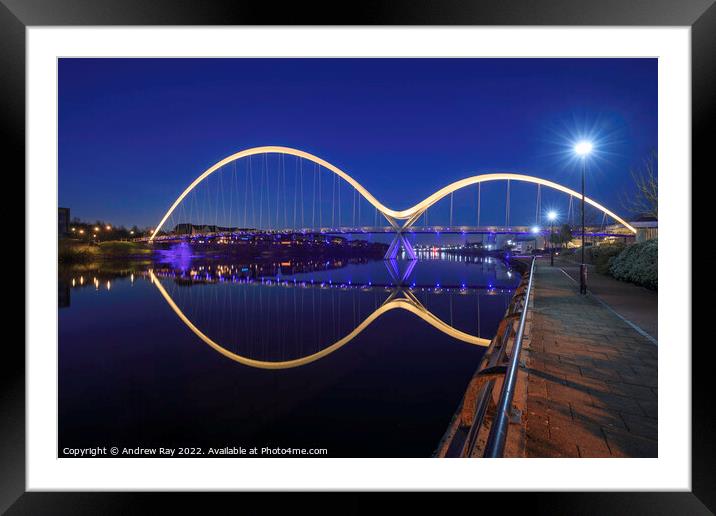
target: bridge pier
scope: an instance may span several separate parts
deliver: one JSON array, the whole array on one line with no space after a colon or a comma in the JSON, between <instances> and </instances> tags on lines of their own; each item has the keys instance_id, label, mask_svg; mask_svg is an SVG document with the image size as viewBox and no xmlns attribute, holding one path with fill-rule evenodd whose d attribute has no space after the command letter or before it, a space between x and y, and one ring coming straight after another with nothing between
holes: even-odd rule
<instances>
[{"instance_id":1,"label":"bridge pier","mask_svg":"<svg viewBox=\"0 0 716 516\"><path fill-rule=\"evenodd\" d=\"M396 235L388 249L384 257L385 260L395 260L400 250L401 246L405 251L409 260L416 260L417 256L411 244L410 243L401 232L397 232Z\"/></svg>"},{"instance_id":2,"label":"bridge pier","mask_svg":"<svg viewBox=\"0 0 716 516\"><path fill-rule=\"evenodd\" d=\"M401 287L407 284L409 279L416 264L417 260L408 260L407 264L402 272L398 261L393 259L394 260L384 260L389 273L396 285L401 286Z\"/></svg>"}]
</instances>

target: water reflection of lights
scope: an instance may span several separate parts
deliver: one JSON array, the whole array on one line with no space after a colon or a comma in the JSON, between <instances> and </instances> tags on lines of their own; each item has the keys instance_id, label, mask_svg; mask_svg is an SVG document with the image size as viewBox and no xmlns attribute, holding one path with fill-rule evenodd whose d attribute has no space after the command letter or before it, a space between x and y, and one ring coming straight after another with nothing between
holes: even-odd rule
<instances>
[{"instance_id":1,"label":"water reflection of lights","mask_svg":"<svg viewBox=\"0 0 716 516\"><path fill-rule=\"evenodd\" d=\"M97 271L91 278L95 289L110 292L114 278L121 277L129 279L132 285L139 279L147 280L159 290L165 300L184 324L205 343L221 354L235 361L254 367L273 369L295 367L309 363L329 354L348 343L381 315L395 309L409 311L443 333L460 341L479 346L487 346L490 340L479 337L479 325L475 335L456 328L452 318L452 295L467 296L479 296L483 295L494 296L501 293L511 293L514 289L470 285L459 282L455 285L445 285L441 282L431 285L416 285L415 281L408 283L403 279L405 262L391 263L385 262L393 282L377 284L370 281L354 283L355 278L341 281L288 278L279 276L266 277L260 275L266 265L253 263L248 266L195 264L191 269L179 269L163 266L148 271L112 273ZM250 352L227 349L200 330L201 322L193 323L188 318L196 319L191 310L185 315L162 284L165 278L179 286L198 284L224 284L231 283L257 287L273 287L281 290L314 288L329 291L349 292L372 292L380 296L375 306L365 306L374 311L366 317L367 312L361 314L352 322L355 328L345 327L328 337L312 339L308 349L296 352L298 357L266 355L255 356ZM428 294L437 294L446 301L438 303L437 308L449 300L451 308L450 317L445 312L442 319L427 309L423 303L430 300ZM498 264L502 261L489 257L465 257L466 263L473 259L477 262ZM85 285L84 275L79 275L78 279L73 277L70 282L75 289ZM315 346L326 341L334 343L317 352ZM235 341L235 337L227 336L220 338ZM178 292L188 293L192 290L179 290ZM507 278L513 274L508 271ZM182 305L180 296L177 300ZM417 263L411 260L410 265Z\"/></svg>"},{"instance_id":2,"label":"water reflection of lights","mask_svg":"<svg viewBox=\"0 0 716 516\"><path fill-rule=\"evenodd\" d=\"M184 324L198 337L205 343L224 356L239 363L252 367L264 369L285 369L297 367L313 362L328 355L341 348L356 337L375 320L385 313L397 309L409 311L440 331L458 340L471 344L485 347L489 345L490 340L466 333L451 326L425 308L419 300L408 290L401 288L388 289L392 292L385 301L349 333L335 342L319 351L297 359L278 361L269 361L253 359L233 352L213 340L199 329L184 313L175 302L155 275L153 270L149 270L149 275L151 280L170 307ZM352 288L347 285L341 285L336 288L347 289ZM246 281L247 285L255 282ZM286 281L287 287L292 285ZM322 283L321 289L326 284Z\"/></svg>"},{"instance_id":3,"label":"water reflection of lights","mask_svg":"<svg viewBox=\"0 0 716 516\"><path fill-rule=\"evenodd\" d=\"M255 279L235 275L221 276L205 273L188 279L182 271L169 271L157 269L151 273L147 272L140 273L139 277L154 283L157 278L190 281L197 284L205 284L228 283L267 286L271 287L278 286L286 288L300 288L304 289L314 287L319 289L348 291L352 290L371 291L378 289L390 292L398 286L401 282L393 282L386 284L374 284L370 282L363 284L355 284L350 281L337 283L323 281L316 283L314 279L306 280L299 280L295 278L274 280L266 278ZM426 286L417 286L414 281L405 289L415 292L427 292L439 294L445 292L456 292L462 295L484 293L488 295L494 295L502 293L510 293L515 289L504 287L496 287L492 285L482 286L468 286L464 284L446 287L438 283L434 287ZM80 288L85 284L83 276L70 279L72 287ZM98 288L104 280L93 276L92 284ZM132 285L137 278L133 272L128 276ZM107 290L111 290L111 283L108 279L105 284ZM507 270L507 276L511 278L513 273Z\"/></svg>"}]
</instances>

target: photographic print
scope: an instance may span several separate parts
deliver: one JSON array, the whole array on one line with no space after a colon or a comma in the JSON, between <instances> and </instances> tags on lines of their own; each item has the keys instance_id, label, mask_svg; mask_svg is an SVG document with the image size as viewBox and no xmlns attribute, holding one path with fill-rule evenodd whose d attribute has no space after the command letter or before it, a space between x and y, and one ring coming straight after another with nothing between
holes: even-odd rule
<instances>
[{"instance_id":1,"label":"photographic print","mask_svg":"<svg viewBox=\"0 0 716 516\"><path fill-rule=\"evenodd\" d=\"M452 457L657 457L658 237L657 58L58 58L58 456L63 458Z\"/></svg>"}]
</instances>

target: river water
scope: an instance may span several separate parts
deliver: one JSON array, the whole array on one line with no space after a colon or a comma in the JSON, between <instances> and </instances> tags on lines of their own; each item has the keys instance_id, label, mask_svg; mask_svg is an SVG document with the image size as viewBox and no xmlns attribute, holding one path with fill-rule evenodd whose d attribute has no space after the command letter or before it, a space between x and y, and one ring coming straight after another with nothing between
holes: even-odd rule
<instances>
[{"instance_id":1,"label":"river water","mask_svg":"<svg viewBox=\"0 0 716 516\"><path fill-rule=\"evenodd\" d=\"M179 260L157 258L150 263L118 266L100 265L61 270L59 286L59 456L68 456L64 449L100 446L135 448L192 448L207 457L208 450L266 448L325 449L330 457L424 457L433 454L485 350L484 343L492 337L519 281L519 274L498 258L425 253L418 261L330 260L323 263L304 262L228 263L191 256Z\"/></svg>"}]
</instances>

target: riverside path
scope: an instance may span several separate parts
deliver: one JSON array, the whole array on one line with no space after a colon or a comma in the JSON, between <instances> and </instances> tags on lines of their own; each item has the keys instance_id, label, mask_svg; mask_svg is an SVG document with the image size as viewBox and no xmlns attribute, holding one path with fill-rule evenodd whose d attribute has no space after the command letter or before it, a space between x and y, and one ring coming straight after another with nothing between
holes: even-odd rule
<instances>
[{"instance_id":1,"label":"riverside path","mask_svg":"<svg viewBox=\"0 0 716 516\"><path fill-rule=\"evenodd\" d=\"M522 372L527 381L524 401L524 455L528 457L657 457L657 345L592 294L581 296L575 281L556 263L552 268L547 260L537 260L530 334L525 344Z\"/></svg>"}]
</instances>

